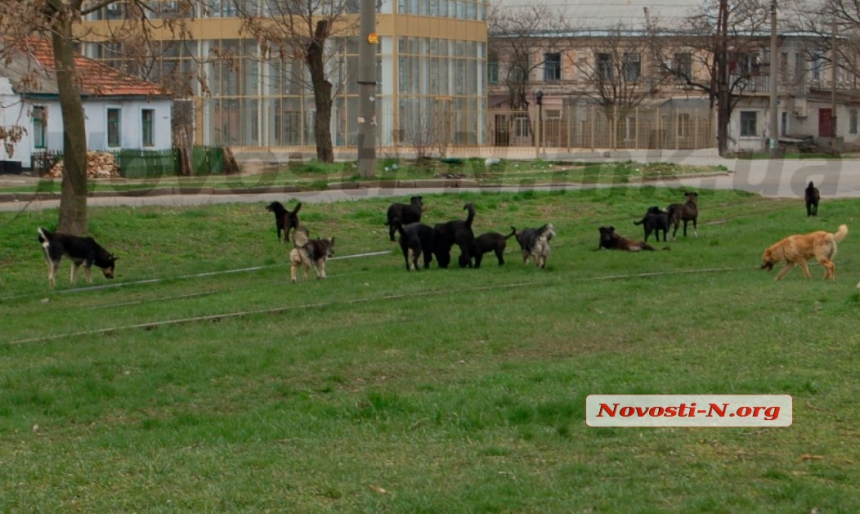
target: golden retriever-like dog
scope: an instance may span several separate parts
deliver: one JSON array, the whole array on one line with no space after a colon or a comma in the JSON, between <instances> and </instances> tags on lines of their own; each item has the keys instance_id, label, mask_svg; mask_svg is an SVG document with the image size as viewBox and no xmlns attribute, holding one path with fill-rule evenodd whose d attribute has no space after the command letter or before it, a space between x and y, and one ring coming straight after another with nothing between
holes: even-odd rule
<instances>
[{"instance_id":1,"label":"golden retriever-like dog","mask_svg":"<svg viewBox=\"0 0 860 514\"><path fill-rule=\"evenodd\" d=\"M774 278L778 281L797 265L801 266L806 278L811 278L807 265L807 260L814 258L825 268L824 279L835 280L835 264L832 262L837 252L837 243L842 241L848 234L847 225L842 224L835 233L829 233L825 231L818 231L807 234L793 235L785 238L769 247L762 256L762 268L771 271L776 264L783 260L787 261L785 266Z\"/></svg>"}]
</instances>

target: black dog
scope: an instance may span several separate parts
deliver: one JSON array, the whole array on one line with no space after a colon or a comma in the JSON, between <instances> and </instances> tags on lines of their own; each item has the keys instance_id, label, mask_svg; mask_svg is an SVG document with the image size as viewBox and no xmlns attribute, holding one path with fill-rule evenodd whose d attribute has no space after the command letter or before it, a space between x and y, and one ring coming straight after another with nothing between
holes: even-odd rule
<instances>
[{"instance_id":1,"label":"black dog","mask_svg":"<svg viewBox=\"0 0 860 514\"><path fill-rule=\"evenodd\" d=\"M394 235L397 230L393 224L394 220L399 220L403 226L420 221L423 209L422 196L414 196L410 198L410 204L394 203L389 206L387 213L387 220L385 225L389 226L390 241L395 241Z\"/></svg>"},{"instance_id":2,"label":"black dog","mask_svg":"<svg viewBox=\"0 0 860 514\"><path fill-rule=\"evenodd\" d=\"M697 238L697 223L698 211L697 202L698 194L695 192L684 192L687 200L685 204L670 204L667 209L669 220L674 226L673 235L673 239L675 239L681 220L684 226L683 234L686 238L687 232L687 225L690 220L693 224L694 234Z\"/></svg>"},{"instance_id":3,"label":"black dog","mask_svg":"<svg viewBox=\"0 0 860 514\"><path fill-rule=\"evenodd\" d=\"M814 185L811 180L805 190L805 200L806 206L807 216L817 216L819 200L820 200L820 193L818 189Z\"/></svg>"},{"instance_id":4,"label":"black dog","mask_svg":"<svg viewBox=\"0 0 860 514\"><path fill-rule=\"evenodd\" d=\"M279 202L273 201L265 208L274 213L276 224L278 240L281 241L281 233L284 232L284 243L289 242L290 231L299 227L299 219L297 214L302 206L301 202L298 203L293 211L289 211Z\"/></svg>"},{"instance_id":5,"label":"black dog","mask_svg":"<svg viewBox=\"0 0 860 514\"><path fill-rule=\"evenodd\" d=\"M599 227L600 237L598 250L602 248L621 250L636 252L643 250L652 251L656 251L656 249L645 242L639 242L630 240L620 235L615 230L611 225L610 227Z\"/></svg>"},{"instance_id":6,"label":"black dog","mask_svg":"<svg viewBox=\"0 0 860 514\"><path fill-rule=\"evenodd\" d=\"M474 243L474 234L472 230L472 224L476 212L474 204L468 203L464 205L464 210L468 210L467 220L454 220L439 224L434 226L434 252L440 268L447 268L450 262L450 250L455 244L460 248L459 267L472 267L471 253Z\"/></svg>"},{"instance_id":7,"label":"black dog","mask_svg":"<svg viewBox=\"0 0 860 514\"><path fill-rule=\"evenodd\" d=\"M406 264L407 271L413 270L418 271L418 260L423 255L425 269L429 268L432 261L434 246L434 229L427 225L417 222L409 224L404 227L397 218L392 223L400 235L399 241Z\"/></svg>"},{"instance_id":8,"label":"black dog","mask_svg":"<svg viewBox=\"0 0 860 514\"><path fill-rule=\"evenodd\" d=\"M516 238L520 246L522 254L524 260L524 264L528 264L529 257L533 259L537 267L545 269L547 260L551 252L551 248L549 243L556 234L552 223L548 223L538 228L528 228L516 234Z\"/></svg>"},{"instance_id":9,"label":"black dog","mask_svg":"<svg viewBox=\"0 0 860 514\"><path fill-rule=\"evenodd\" d=\"M474 258L474 267L479 269L484 254L488 252L493 251L497 257L499 266L503 266L505 262L503 254L506 248L506 243L508 239L516 234L516 228L512 226L512 232L506 236L496 232L490 232L483 234L475 239L472 254Z\"/></svg>"},{"instance_id":10,"label":"black dog","mask_svg":"<svg viewBox=\"0 0 860 514\"><path fill-rule=\"evenodd\" d=\"M105 277L109 279L114 279L115 262L119 259L102 247L92 237L81 237L68 234L52 232L42 228L38 228L38 239L44 250L49 272L49 284L52 289L55 285L55 274L59 267L63 255L68 256L73 262L70 281L73 285L76 281L76 274L79 267L83 264L88 285L92 283L91 274L91 268L93 264L102 269Z\"/></svg>"},{"instance_id":11,"label":"black dog","mask_svg":"<svg viewBox=\"0 0 860 514\"><path fill-rule=\"evenodd\" d=\"M636 225L643 225L645 236L646 243L652 232L656 232L656 237L659 242L660 238L660 231L663 231L663 241L667 241L667 235L669 228L669 217L668 212L663 210L656 206L649 208L643 218L639 221L633 223Z\"/></svg>"}]
</instances>

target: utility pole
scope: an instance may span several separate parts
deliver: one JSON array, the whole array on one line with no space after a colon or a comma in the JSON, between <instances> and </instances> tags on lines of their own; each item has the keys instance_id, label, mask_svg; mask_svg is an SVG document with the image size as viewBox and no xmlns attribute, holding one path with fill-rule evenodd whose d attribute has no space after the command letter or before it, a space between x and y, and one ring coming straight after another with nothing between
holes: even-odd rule
<instances>
[{"instance_id":1,"label":"utility pole","mask_svg":"<svg viewBox=\"0 0 860 514\"><path fill-rule=\"evenodd\" d=\"M770 51L770 95L769 150L769 157L772 159L778 157L778 101L777 94L778 90L777 77L778 58L777 55L778 50L777 43L777 0L772 0L771 7L771 28Z\"/></svg>"},{"instance_id":2,"label":"utility pole","mask_svg":"<svg viewBox=\"0 0 860 514\"><path fill-rule=\"evenodd\" d=\"M716 80L718 111L717 113L718 145L720 156L727 156L728 144L729 102L727 54L728 28L728 13L727 0L720 0L718 17L717 34L717 76Z\"/></svg>"},{"instance_id":3,"label":"utility pole","mask_svg":"<svg viewBox=\"0 0 860 514\"><path fill-rule=\"evenodd\" d=\"M359 86L358 149L358 172L360 177L367 178L375 176L376 160L376 131L377 127L375 97L377 83L376 78L376 46L379 42L375 31L376 25L376 11L375 0L361 0L360 15L360 34L358 82Z\"/></svg>"},{"instance_id":4,"label":"utility pole","mask_svg":"<svg viewBox=\"0 0 860 514\"><path fill-rule=\"evenodd\" d=\"M836 20L834 16L832 23L832 42L831 47L832 59L831 102L831 148L836 151L837 123L836 96L838 63L837 40L837 29Z\"/></svg>"}]
</instances>

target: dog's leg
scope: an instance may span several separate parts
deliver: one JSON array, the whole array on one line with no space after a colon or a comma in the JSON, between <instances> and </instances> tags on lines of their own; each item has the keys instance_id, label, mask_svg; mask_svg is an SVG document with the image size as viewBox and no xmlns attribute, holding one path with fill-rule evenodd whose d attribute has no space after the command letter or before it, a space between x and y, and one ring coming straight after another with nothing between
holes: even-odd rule
<instances>
[{"instance_id":1,"label":"dog's leg","mask_svg":"<svg viewBox=\"0 0 860 514\"><path fill-rule=\"evenodd\" d=\"M78 268L82 265L82 261L72 261L72 263L70 271L70 282L73 286L76 282Z\"/></svg>"},{"instance_id":2,"label":"dog's leg","mask_svg":"<svg viewBox=\"0 0 860 514\"><path fill-rule=\"evenodd\" d=\"M60 260L53 260L46 255L46 260L48 268L49 274L49 285L52 290L55 286L55 277L58 270L60 264Z\"/></svg>"},{"instance_id":3,"label":"dog's leg","mask_svg":"<svg viewBox=\"0 0 860 514\"><path fill-rule=\"evenodd\" d=\"M694 235L694 237L698 238L697 227L697 218L695 218L691 221L693 221Z\"/></svg>"},{"instance_id":4,"label":"dog's leg","mask_svg":"<svg viewBox=\"0 0 860 514\"><path fill-rule=\"evenodd\" d=\"M799 259L798 258L797 263L801 268L804 274L805 278L810 279L811 275L808 269L808 267L807 263L805 259Z\"/></svg>"},{"instance_id":5,"label":"dog's leg","mask_svg":"<svg viewBox=\"0 0 860 514\"><path fill-rule=\"evenodd\" d=\"M326 279L325 266L325 260L321 259L315 263L314 268L317 274L318 279Z\"/></svg>"},{"instance_id":6,"label":"dog's leg","mask_svg":"<svg viewBox=\"0 0 860 514\"><path fill-rule=\"evenodd\" d=\"M290 273L291 275L291 283L295 284L297 281L297 268L295 263L293 262L291 265Z\"/></svg>"},{"instance_id":7,"label":"dog's leg","mask_svg":"<svg viewBox=\"0 0 860 514\"><path fill-rule=\"evenodd\" d=\"M788 262L784 268L776 275L775 280L776 281L778 281L794 268L796 264L793 262Z\"/></svg>"},{"instance_id":8,"label":"dog's leg","mask_svg":"<svg viewBox=\"0 0 860 514\"><path fill-rule=\"evenodd\" d=\"M85 278L86 278L87 284L92 284L91 271L91 263L88 263L84 265Z\"/></svg>"},{"instance_id":9,"label":"dog's leg","mask_svg":"<svg viewBox=\"0 0 860 514\"><path fill-rule=\"evenodd\" d=\"M818 257L818 261L821 266L825 268L825 272L824 279L826 280L829 278L835 281L835 264L830 260L823 256Z\"/></svg>"}]
</instances>

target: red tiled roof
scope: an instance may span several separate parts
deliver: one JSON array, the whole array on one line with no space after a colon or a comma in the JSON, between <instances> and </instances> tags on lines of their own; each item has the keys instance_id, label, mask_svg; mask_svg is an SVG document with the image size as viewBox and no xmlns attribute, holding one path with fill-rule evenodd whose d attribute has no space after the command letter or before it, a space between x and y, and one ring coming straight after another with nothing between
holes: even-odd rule
<instances>
[{"instance_id":1,"label":"red tiled roof","mask_svg":"<svg viewBox=\"0 0 860 514\"><path fill-rule=\"evenodd\" d=\"M156 84L133 77L107 65L80 55L76 55L75 60L81 87L81 94L85 96L165 96L170 93L164 88ZM35 59L51 80L55 80L55 63L52 45L49 40L32 38L16 45L32 58Z\"/></svg>"}]
</instances>

